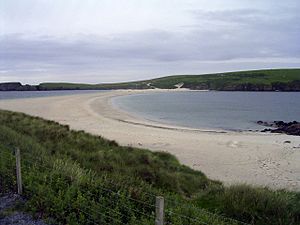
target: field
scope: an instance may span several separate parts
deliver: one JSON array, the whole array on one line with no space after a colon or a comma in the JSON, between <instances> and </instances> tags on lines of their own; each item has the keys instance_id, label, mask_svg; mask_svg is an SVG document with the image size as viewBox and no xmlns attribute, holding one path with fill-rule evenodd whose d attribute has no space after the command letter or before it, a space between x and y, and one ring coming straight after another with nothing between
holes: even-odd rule
<instances>
[{"instance_id":1,"label":"field","mask_svg":"<svg viewBox=\"0 0 300 225\"><path fill-rule=\"evenodd\" d=\"M24 195L28 200L23 209L43 218L50 218L53 223L69 224L154 224L155 196L164 196L166 203L166 221L170 224L238 224L246 223L253 224L284 224L295 225L300 223L300 193L287 192L283 190L273 191L266 188L252 187L244 185L236 185L229 187L224 187L221 182L210 180L202 173L181 165L175 157L165 152L153 152L135 148L119 146L116 142L108 140L79 131L70 130L68 126L19 113L0 111L0 190L1 194L15 190L14 161L13 151L17 146L21 149L23 180L25 191Z\"/></svg>"}]
</instances>

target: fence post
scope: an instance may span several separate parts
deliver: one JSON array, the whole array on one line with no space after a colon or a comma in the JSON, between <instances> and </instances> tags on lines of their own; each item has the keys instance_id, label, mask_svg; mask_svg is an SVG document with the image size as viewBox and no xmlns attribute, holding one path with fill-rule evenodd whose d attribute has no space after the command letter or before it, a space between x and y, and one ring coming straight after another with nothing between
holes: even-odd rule
<instances>
[{"instance_id":1,"label":"fence post","mask_svg":"<svg viewBox=\"0 0 300 225\"><path fill-rule=\"evenodd\" d=\"M20 150L19 148L16 148L16 168L17 182L17 186L18 194L21 195L22 195L22 185L21 170L21 165Z\"/></svg>"},{"instance_id":2,"label":"fence post","mask_svg":"<svg viewBox=\"0 0 300 225\"><path fill-rule=\"evenodd\" d=\"M157 196L156 199L156 205L155 203L156 211L155 209L156 214L155 221L155 225L164 225L164 198L160 196Z\"/></svg>"}]
</instances>

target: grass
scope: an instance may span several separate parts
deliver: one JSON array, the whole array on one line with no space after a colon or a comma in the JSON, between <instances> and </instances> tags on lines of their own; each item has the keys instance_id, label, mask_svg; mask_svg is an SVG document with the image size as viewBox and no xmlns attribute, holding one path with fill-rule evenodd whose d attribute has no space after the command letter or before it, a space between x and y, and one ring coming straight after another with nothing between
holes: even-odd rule
<instances>
[{"instance_id":1,"label":"grass","mask_svg":"<svg viewBox=\"0 0 300 225\"><path fill-rule=\"evenodd\" d=\"M186 75L172 76L160 78L152 80L152 85L156 87L163 88L174 88L174 85L180 83L184 83L183 87L187 88L196 89L224 90L274 90L276 89L283 90L291 85L295 87L295 91L298 82L300 82L300 69L294 69L288 70L266 70L248 71L225 73L214 74L200 75Z\"/></svg>"},{"instance_id":2,"label":"grass","mask_svg":"<svg viewBox=\"0 0 300 225\"><path fill-rule=\"evenodd\" d=\"M300 193L283 191L272 191L266 188L237 185L229 187L224 187L221 182L208 179L203 173L180 164L174 156L165 152L153 152L135 148L119 146L116 142L112 141L80 131L70 130L68 126L19 113L0 111L0 192L4 193L15 189L14 163L13 148L21 147L23 182L27 201L26 210L31 212L36 216L44 218L52 218L55 224L91 224L95 222L99 224L153 224L155 195L164 195L166 202L166 219L173 224L239 224L236 220L258 225L267 224L286 224L293 225L300 224Z\"/></svg>"},{"instance_id":3,"label":"grass","mask_svg":"<svg viewBox=\"0 0 300 225\"><path fill-rule=\"evenodd\" d=\"M39 88L43 90L62 89L140 89L159 88L174 89L176 84L183 83L183 88L200 89L239 91L273 91L277 90L282 91L300 91L300 69L275 69L273 70L264 70L244 71L212 74L196 75L177 75L142 81L120 83L104 84L97 84L93 85L89 84L61 83L43 83L39 85Z\"/></svg>"}]
</instances>

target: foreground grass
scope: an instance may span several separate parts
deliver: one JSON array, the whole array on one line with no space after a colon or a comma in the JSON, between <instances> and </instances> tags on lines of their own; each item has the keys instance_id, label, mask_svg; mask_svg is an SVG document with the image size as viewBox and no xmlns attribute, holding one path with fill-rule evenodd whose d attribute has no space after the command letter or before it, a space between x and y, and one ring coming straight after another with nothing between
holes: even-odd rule
<instances>
[{"instance_id":1,"label":"foreground grass","mask_svg":"<svg viewBox=\"0 0 300 225\"><path fill-rule=\"evenodd\" d=\"M22 164L25 195L28 199L26 209L38 216L53 219L56 224L153 224L155 195L163 195L166 200L166 220L172 224L239 224L235 221L223 217L227 217L253 224L300 224L300 194L283 191L272 191L265 188L256 188L243 185L237 185L230 187L224 187L220 182L211 180L202 173L180 164L173 155L163 152L154 152L133 148L119 146L116 142L108 140L79 131L73 131L67 126L18 113L0 111L0 192L4 193L15 188L14 164L13 148L20 147L22 154Z\"/></svg>"}]
</instances>

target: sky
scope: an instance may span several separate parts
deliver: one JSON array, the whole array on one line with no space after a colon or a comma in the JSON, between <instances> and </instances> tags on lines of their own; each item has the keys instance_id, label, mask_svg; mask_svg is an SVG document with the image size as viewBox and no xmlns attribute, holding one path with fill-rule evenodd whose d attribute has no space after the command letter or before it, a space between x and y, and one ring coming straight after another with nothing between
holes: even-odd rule
<instances>
[{"instance_id":1,"label":"sky","mask_svg":"<svg viewBox=\"0 0 300 225\"><path fill-rule=\"evenodd\" d=\"M23 83L36 84L42 82L64 82L105 83L138 80L177 74L200 74L241 70L275 68L300 68L300 0L275 1L271 0L133 0L0 0L0 82L19 81Z\"/></svg>"}]
</instances>

